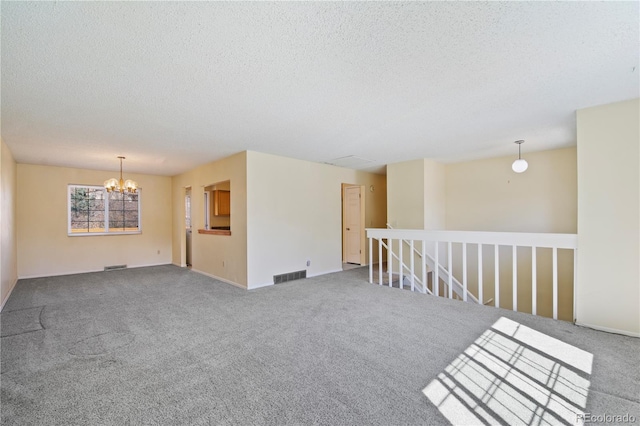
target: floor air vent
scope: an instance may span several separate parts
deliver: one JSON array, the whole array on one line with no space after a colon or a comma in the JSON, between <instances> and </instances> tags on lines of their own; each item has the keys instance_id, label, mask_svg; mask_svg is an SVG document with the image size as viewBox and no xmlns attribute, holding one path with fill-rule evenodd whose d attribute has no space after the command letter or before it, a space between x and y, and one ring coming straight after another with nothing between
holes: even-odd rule
<instances>
[{"instance_id":1,"label":"floor air vent","mask_svg":"<svg viewBox=\"0 0 640 426\"><path fill-rule=\"evenodd\" d=\"M274 284L284 283L284 282L306 278L306 270L302 270L300 271L292 272L279 275L274 275Z\"/></svg>"},{"instance_id":2,"label":"floor air vent","mask_svg":"<svg viewBox=\"0 0 640 426\"><path fill-rule=\"evenodd\" d=\"M127 268L127 265L125 264L123 265L116 265L106 266L104 267L104 271L118 270Z\"/></svg>"}]
</instances>

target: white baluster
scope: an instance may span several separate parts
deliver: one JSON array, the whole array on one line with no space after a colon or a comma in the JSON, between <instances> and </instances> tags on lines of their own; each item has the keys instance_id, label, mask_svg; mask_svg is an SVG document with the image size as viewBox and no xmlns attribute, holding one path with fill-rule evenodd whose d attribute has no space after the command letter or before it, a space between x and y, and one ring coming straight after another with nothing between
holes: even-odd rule
<instances>
[{"instance_id":1,"label":"white baluster","mask_svg":"<svg viewBox=\"0 0 640 426\"><path fill-rule=\"evenodd\" d=\"M422 239L421 244L421 253L422 283L422 291L425 295L426 293L427 286L427 282L426 278L427 276L426 272L427 268L426 257L426 241Z\"/></svg>"},{"instance_id":2,"label":"white baluster","mask_svg":"<svg viewBox=\"0 0 640 426\"><path fill-rule=\"evenodd\" d=\"M513 288L512 307L513 311L517 311L517 298L518 294L517 287L517 247L514 245L512 248L513 276Z\"/></svg>"},{"instance_id":3,"label":"white baluster","mask_svg":"<svg viewBox=\"0 0 640 426\"><path fill-rule=\"evenodd\" d=\"M403 277L404 271L403 252L403 248L404 240L400 238L399 243L399 288L403 290Z\"/></svg>"},{"instance_id":4,"label":"white baluster","mask_svg":"<svg viewBox=\"0 0 640 426\"><path fill-rule=\"evenodd\" d=\"M382 242L382 238L381 238L377 241L379 241L378 245L379 255L379 285L382 285L383 275L383 264L382 249L383 245Z\"/></svg>"},{"instance_id":5,"label":"white baluster","mask_svg":"<svg viewBox=\"0 0 640 426\"><path fill-rule=\"evenodd\" d=\"M411 284L411 291L414 291L415 283L415 274L414 265L415 267L414 260L414 240L410 240L410 254Z\"/></svg>"},{"instance_id":6,"label":"white baluster","mask_svg":"<svg viewBox=\"0 0 640 426\"><path fill-rule=\"evenodd\" d=\"M494 292L495 306L496 308L500 306L500 297L499 274L499 246L494 244L495 272L495 281Z\"/></svg>"},{"instance_id":7,"label":"white baluster","mask_svg":"<svg viewBox=\"0 0 640 426\"><path fill-rule=\"evenodd\" d=\"M452 243L448 241L448 275L449 273L448 281L448 285L449 287L448 292L448 296L451 300L453 297L453 291L452 289L453 285L452 260Z\"/></svg>"},{"instance_id":8,"label":"white baluster","mask_svg":"<svg viewBox=\"0 0 640 426\"><path fill-rule=\"evenodd\" d=\"M463 253L462 251L463 273L463 301L467 302L467 247L466 243L463 243L462 247Z\"/></svg>"},{"instance_id":9,"label":"white baluster","mask_svg":"<svg viewBox=\"0 0 640 426\"><path fill-rule=\"evenodd\" d=\"M480 304L484 304L483 293L483 275L482 244L478 244L478 299Z\"/></svg>"},{"instance_id":10,"label":"white baluster","mask_svg":"<svg viewBox=\"0 0 640 426\"><path fill-rule=\"evenodd\" d=\"M535 245L532 249L532 314L537 316L537 255L536 250L537 252Z\"/></svg>"},{"instance_id":11,"label":"white baluster","mask_svg":"<svg viewBox=\"0 0 640 426\"><path fill-rule=\"evenodd\" d=\"M392 245L393 243L391 239L387 239L388 263L387 262L388 268L388 277L389 281L388 286L391 287L392 279L392 259L393 261Z\"/></svg>"},{"instance_id":12,"label":"white baluster","mask_svg":"<svg viewBox=\"0 0 640 426\"><path fill-rule=\"evenodd\" d=\"M557 252L557 248L553 247L552 255L553 257L553 318L557 320L558 308L558 275Z\"/></svg>"},{"instance_id":13,"label":"white baluster","mask_svg":"<svg viewBox=\"0 0 640 426\"><path fill-rule=\"evenodd\" d=\"M434 257L435 267L435 273L433 285L433 292L435 296L439 296L439 242L435 240L435 253Z\"/></svg>"}]
</instances>

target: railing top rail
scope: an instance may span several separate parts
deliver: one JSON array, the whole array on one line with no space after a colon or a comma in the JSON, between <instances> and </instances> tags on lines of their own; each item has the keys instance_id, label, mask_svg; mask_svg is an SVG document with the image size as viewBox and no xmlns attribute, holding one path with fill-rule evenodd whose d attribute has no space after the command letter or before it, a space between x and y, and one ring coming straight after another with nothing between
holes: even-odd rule
<instances>
[{"instance_id":1,"label":"railing top rail","mask_svg":"<svg viewBox=\"0 0 640 426\"><path fill-rule=\"evenodd\" d=\"M562 249L577 249L577 234L539 233L499 232L465 231L448 231L408 229L366 228L367 238L384 238L414 240L423 240L433 242L442 242L465 243L477 244L538 247L554 247Z\"/></svg>"}]
</instances>

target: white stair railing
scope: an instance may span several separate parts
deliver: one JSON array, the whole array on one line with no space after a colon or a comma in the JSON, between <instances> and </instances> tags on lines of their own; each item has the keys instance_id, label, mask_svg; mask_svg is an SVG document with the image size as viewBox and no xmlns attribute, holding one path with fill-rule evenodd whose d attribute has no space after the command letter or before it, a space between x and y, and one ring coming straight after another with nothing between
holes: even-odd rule
<instances>
[{"instance_id":1,"label":"white stair railing","mask_svg":"<svg viewBox=\"0 0 640 426\"><path fill-rule=\"evenodd\" d=\"M439 278L442 278L445 291L449 294L448 298L453 298L453 292L459 297L466 301L469 297L473 303L480 303L482 293L477 297L468 291L465 293L463 284L459 281L444 267L437 262L436 259L429 254L423 246L422 253L413 247L413 239L410 243L408 240L402 239L402 244L411 244L412 252L427 265L427 268L422 268L423 274L423 280L426 280L426 274L423 272L438 270L433 281L433 290L438 296L439 290ZM438 253L438 244L437 241L434 253ZM391 225L387 223L387 229L394 229ZM484 302L486 305L494 300L490 299ZM428 294L433 294L430 290ZM424 247L424 239L422 242ZM397 257L394 253L393 257ZM438 268L435 267L438 263Z\"/></svg>"},{"instance_id":2,"label":"white stair railing","mask_svg":"<svg viewBox=\"0 0 640 426\"><path fill-rule=\"evenodd\" d=\"M396 259L399 265L399 285L400 289L404 289L404 276L406 271L409 271L410 287L411 291L417 291L426 294L433 294L427 287L427 281L425 277L421 279L416 276L414 272L415 268L414 260L412 258L411 261L410 266L407 266L402 259L402 250L400 250L400 256L396 255L392 250L388 248L386 242L382 241L380 243L380 253L381 253L382 248L386 249L390 257L390 260ZM393 277L392 261L387 263L389 269L387 270L388 280L388 286L392 287ZM379 263L380 273L380 285L383 285L382 262ZM373 279L372 266L370 261L370 282ZM370 258L372 255L372 249L370 244ZM383 256L380 254L380 259Z\"/></svg>"},{"instance_id":3,"label":"white stair railing","mask_svg":"<svg viewBox=\"0 0 640 426\"><path fill-rule=\"evenodd\" d=\"M468 302L479 303L484 300L483 289L483 267L482 248L487 245L494 245L494 305L500 308L500 282L499 277L500 265L499 246L508 246L512 247L512 309L518 312L518 276L517 255L519 247L530 247L532 252L531 313L536 315L538 306L537 295L537 248L552 248L552 315L555 320L558 316L558 249L573 250L573 269L574 289L577 277L577 234L516 233L500 232L438 231L395 229L366 229L369 242L369 281L373 283L373 239L378 241L379 270L379 284L383 282L382 260L383 256L383 248L387 250L387 264L390 286L392 279L394 258L398 263L401 288L404 273L408 272L412 290L416 288L415 283L419 282L421 292L438 296L441 279L445 284L445 297L453 298L454 294ZM469 244L477 246L478 294L474 295L468 288L467 253ZM455 278L452 272L453 259L452 244L462 244L462 282ZM403 249L404 244L409 245L411 254L409 265L404 264ZM427 288L426 272L428 268L434 273L432 291ZM446 244L445 268L440 259L441 244ZM423 277L416 276L416 266L414 261L417 256ZM433 244L433 256L425 250L428 244ZM395 239L398 241L396 254L393 247ZM415 241L419 242L420 250L415 248Z\"/></svg>"}]
</instances>

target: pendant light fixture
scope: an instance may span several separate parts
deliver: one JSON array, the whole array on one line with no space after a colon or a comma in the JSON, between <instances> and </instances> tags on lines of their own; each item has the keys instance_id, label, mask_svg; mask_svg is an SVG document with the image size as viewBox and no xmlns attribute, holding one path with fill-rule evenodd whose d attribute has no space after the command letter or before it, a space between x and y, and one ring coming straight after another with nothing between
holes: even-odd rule
<instances>
[{"instance_id":1,"label":"pendant light fixture","mask_svg":"<svg viewBox=\"0 0 640 426\"><path fill-rule=\"evenodd\" d=\"M138 184L134 181L129 179L125 181L122 176L122 161L126 158L123 156L117 156L120 160L120 179L112 178L105 181L104 184L105 189L109 192L115 191L119 191L121 193L136 193L138 188Z\"/></svg>"},{"instance_id":2,"label":"pendant light fixture","mask_svg":"<svg viewBox=\"0 0 640 426\"><path fill-rule=\"evenodd\" d=\"M518 159L513 162L512 166L512 170L517 173L522 173L527 170L528 166L528 165L527 161L521 158L521 144L524 143L524 140L519 140L514 142L518 145Z\"/></svg>"}]
</instances>

